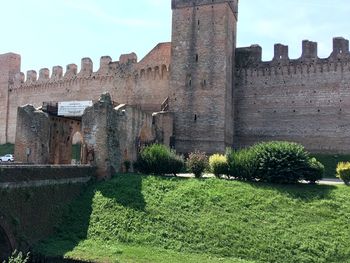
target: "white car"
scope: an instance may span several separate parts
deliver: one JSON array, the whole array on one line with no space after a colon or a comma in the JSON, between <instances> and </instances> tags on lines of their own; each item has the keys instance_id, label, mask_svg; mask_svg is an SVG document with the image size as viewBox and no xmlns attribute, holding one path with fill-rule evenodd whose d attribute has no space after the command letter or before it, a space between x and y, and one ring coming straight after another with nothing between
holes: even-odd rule
<instances>
[{"instance_id":1,"label":"white car","mask_svg":"<svg viewBox=\"0 0 350 263\"><path fill-rule=\"evenodd\" d=\"M13 162L14 160L14 158L12 154L7 154L5 155L0 157L0 162Z\"/></svg>"}]
</instances>

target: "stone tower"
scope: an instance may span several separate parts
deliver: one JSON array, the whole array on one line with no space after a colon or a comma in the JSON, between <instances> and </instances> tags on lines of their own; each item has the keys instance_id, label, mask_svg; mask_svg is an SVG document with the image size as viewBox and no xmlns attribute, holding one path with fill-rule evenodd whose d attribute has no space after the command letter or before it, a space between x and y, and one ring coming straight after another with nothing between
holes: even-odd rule
<instances>
[{"instance_id":1,"label":"stone tower","mask_svg":"<svg viewBox=\"0 0 350 263\"><path fill-rule=\"evenodd\" d=\"M170 110L175 116L174 124L175 146L178 152L184 153L199 150L209 153L216 152L223 152L227 146L231 146L233 142L233 71L234 67L236 42L236 31L238 8L238 0L172 0L173 19L172 26L172 45L170 87L169 102Z\"/></svg>"},{"instance_id":2,"label":"stone tower","mask_svg":"<svg viewBox=\"0 0 350 263\"><path fill-rule=\"evenodd\" d=\"M19 55L12 53L8 53L6 54L0 55L0 102L1 100L0 107L0 144L8 143L8 138L9 108L9 92L10 92L9 88L10 84L14 81L16 74L20 72L20 67L21 59Z\"/></svg>"}]
</instances>

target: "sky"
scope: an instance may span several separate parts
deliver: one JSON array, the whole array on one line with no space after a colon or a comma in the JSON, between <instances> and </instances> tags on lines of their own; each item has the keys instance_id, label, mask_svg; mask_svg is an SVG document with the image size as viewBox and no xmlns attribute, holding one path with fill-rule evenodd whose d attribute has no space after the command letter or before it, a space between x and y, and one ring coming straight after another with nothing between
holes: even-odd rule
<instances>
[{"instance_id":1,"label":"sky","mask_svg":"<svg viewBox=\"0 0 350 263\"><path fill-rule=\"evenodd\" d=\"M1 30L0 54L12 52L22 55L22 72L32 69L38 71L42 68L51 68L59 64L65 68L67 64L74 63L80 67L81 58L90 57L94 63L94 70L98 69L100 56L109 55L116 62L121 54L135 52L140 60L158 43L171 41L171 0L138 0L134 1L114 0L6 0L1 3L2 13L0 17ZM289 45L289 58L300 58L302 40L306 39L318 42L319 57L328 57L332 49L332 38L340 36L350 39L350 0L240 0L237 42L239 47L257 44L263 47L263 60L271 60L273 56L273 46L276 42Z\"/></svg>"}]
</instances>

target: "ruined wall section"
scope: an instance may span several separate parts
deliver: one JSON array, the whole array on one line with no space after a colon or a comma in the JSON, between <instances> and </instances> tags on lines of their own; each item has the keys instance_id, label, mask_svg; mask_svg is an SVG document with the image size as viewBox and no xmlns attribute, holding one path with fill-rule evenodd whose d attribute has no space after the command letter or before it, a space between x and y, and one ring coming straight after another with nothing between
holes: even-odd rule
<instances>
[{"instance_id":1,"label":"ruined wall section","mask_svg":"<svg viewBox=\"0 0 350 263\"><path fill-rule=\"evenodd\" d=\"M93 152L92 164L96 165L97 169L97 175L98 179L108 178L118 171L122 171L123 167L123 161L127 160L132 162L135 161L139 148L144 143L154 141L154 135L152 123L152 115L142 111L138 108L122 104L114 108L109 94L103 94L98 101L93 106L86 109L82 119L82 131L86 147L88 151Z\"/></svg>"},{"instance_id":2,"label":"ruined wall section","mask_svg":"<svg viewBox=\"0 0 350 263\"><path fill-rule=\"evenodd\" d=\"M53 67L52 73L46 68L40 70L38 75L34 70L28 71L25 78L24 73L20 73L19 67L13 77L13 81L7 85L9 94L8 97L8 118L1 115L0 118L6 120L0 124L1 134L5 134L5 129L8 130L7 140L4 136L3 142L14 142L15 138L17 107L27 104L31 104L38 108L45 101L90 100L98 100L101 93L106 92L110 93L114 101L131 105L137 105L146 111L159 111L162 103L168 96L169 82L170 46L169 42L157 45L140 63L137 63L137 57L135 53L128 54L120 56L119 61L113 62L110 56L101 57L99 70L93 73L93 64L90 58L82 58L80 72L77 65L73 64L68 65L64 74L62 66L57 66ZM8 90L1 85L0 92ZM2 103L0 107L5 107Z\"/></svg>"},{"instance_id":3,"label":"ruined wall section","mask_svg":"<svg viewBox=\"0 0 350 263\"><path fill-rule=\"evenodd\" d=\"M275 45L275 54L273 60L268 62L261 62L261 49L258 45L247 48L241 48L236 51L236 84L234 97L236 105L235 110L235 132L234 143L235 147L243 147L260 141L275 140L284 140L300 142L313 152L350 152L350 64L349 41L342 38L333 38L333 51L328 59L320 59L317 55L317 43L303 40L303 49L301 58L291 61L288 56L288 47L280 44Z\"/></svg>"}]
</instances>

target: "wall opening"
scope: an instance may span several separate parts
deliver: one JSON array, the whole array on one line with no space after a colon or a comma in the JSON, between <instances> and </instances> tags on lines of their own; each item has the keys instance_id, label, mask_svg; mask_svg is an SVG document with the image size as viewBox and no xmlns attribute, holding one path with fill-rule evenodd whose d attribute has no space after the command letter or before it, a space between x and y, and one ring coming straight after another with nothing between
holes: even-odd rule
<instances>
[{"instance_id":1,"label":"wall opening","mask_svg":"<svg viewBox=\"0 0 350 263\"><path fill-rule=\"evenodd\" d=\"M82 134L78 131L73 135L72 142L72 157L71 163L74 164L81 164L82 148L83 142L83 138Z\"/></svg>"},{"instance_id":2,"label":"wall opening","mask_svg":"<svg viewBox=\"0 0 350 263\"><path fill-rule=\"evenodd\" d=\"M9 239L7 235L4 230L0 226L0 262L2 262L6 260L11 255L12 251L12 247Z\"/></svg>"}]
</instances>

